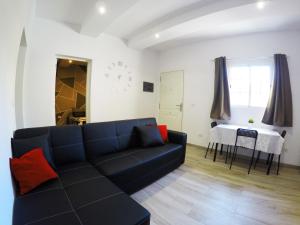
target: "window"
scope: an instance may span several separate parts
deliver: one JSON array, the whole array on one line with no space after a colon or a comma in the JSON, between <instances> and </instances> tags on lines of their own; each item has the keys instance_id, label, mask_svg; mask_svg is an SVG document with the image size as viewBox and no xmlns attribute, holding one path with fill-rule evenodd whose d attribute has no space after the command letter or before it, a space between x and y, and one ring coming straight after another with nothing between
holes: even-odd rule
<instances>
[{"instance_id":1,"label":"window","mask_svg":"<svg viewBox=\"0 0 300 225\"><path fill-rule=\"evenodd\" d=\"M235 106L258 107L266 107L268 102L272 81L272 69L270 65L245 65L241 66L229 66L229 79L230 95L231 105Z\"/></svg>"}]
</instances>

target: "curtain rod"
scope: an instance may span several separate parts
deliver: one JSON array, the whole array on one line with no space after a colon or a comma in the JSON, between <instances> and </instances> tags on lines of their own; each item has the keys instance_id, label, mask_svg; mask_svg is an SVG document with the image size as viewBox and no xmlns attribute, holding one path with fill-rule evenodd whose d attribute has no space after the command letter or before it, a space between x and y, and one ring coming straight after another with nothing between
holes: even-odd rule
<instances>
[{"instance_id":1,"label":"curtain rod","mask_svg":"<svg viewBox=\"0 0 300 225\"><path fill-rule=\"evenodd\" d=\"M241 57L233 58L227 58L226 56L226 60L228 61L239 60L259 60L268 59L272 59L275 57L273 56L263 56L261 57L255 57L245 58ZM216 61L214 60L216 59L211 59L212 62ZM286 57L289 58L289 56Z\"/></svg>"}]
</instances>

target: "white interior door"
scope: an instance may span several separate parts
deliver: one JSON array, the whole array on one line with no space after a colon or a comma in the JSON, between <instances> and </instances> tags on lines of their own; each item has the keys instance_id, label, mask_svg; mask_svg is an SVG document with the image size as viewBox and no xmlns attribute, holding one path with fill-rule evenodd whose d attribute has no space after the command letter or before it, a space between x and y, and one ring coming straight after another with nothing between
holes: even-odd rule
<instances>
[{"instance_id":1,"label":"white interior door","mask_svg":"<svg viewBox=\"0 0 300 225\"><path fill-rule=\"evenodd\" d=\"M166 72L161 74L160 81L160 96L159 119L159 124L166 124L170 130L181 131L182 129L183 102L184 80L184 71L175 71L173 72Z\"/></svg>"}]
</instances>

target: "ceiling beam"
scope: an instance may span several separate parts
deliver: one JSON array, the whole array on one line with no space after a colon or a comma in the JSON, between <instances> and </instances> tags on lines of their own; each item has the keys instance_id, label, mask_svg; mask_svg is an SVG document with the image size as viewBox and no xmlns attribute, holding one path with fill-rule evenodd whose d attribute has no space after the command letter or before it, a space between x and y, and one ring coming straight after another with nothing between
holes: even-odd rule
<instances>
[{"instance_id":1,"label":"ceiling beam","mask_svg":"<svg viewBox=\"0 0 300 225\"><path fill-rule=\"evenodd\" d=\"M128 46L137 49L143 49L171 40L175 39L186 34L181 34L174 31L176 27L188 22L202 17L207 15L232 8L241 6L246 5L257 2L257 0L203 0L202 2L196 3L181 10L177 11L158 20L131 35L128 40ZM155 39L155 33L159 33L160 37Z\"/></svg>"},{"instance_id":2,"label":"ceiling beam","mask_svg":"<svg viewBox=\"0 0 300 225\"><path fill-rule=\"evenodd\" d=\"M94 37L98 37L99 35L105 31L105 30L113 21L124 13L131 7L139 0L104 0L98 2L104 2L107 11L104 15L100 15L98 11L97 3L96 3L90 8L89 12L83 22L81 26L80 33L90 36Z\"/></svg>"}]
</instances>

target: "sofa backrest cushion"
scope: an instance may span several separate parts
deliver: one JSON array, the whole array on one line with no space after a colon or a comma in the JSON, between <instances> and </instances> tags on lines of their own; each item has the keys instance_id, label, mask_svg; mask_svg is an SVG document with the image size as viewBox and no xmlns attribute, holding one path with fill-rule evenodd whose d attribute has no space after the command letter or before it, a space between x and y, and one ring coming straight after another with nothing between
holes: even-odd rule
<instances>
[{"instance_id":1,"label":"sofa backrest cushion","mask_svg":"<svg viewBox=\"0 0 300 225\"><path fill-rule=\"evenodd\" d=\"M83 140L81 127L74 125L68 125L70 126L54 127L50 127L50 134L53 152L54 160L56 165L62 165L70 163L85 161L86 157L85 156L85 152Z\"/></svg>"},{"instance_id":2,"label":"sofa backrest cushion","mask_svg":"<svg viewBox=\"0 0 300 225\"><path fill-rule=\"evenodd\" d=\"M118 151L121 151L127 149L132 148L139 145L139 140L137 132L135 128L135 127L139 126L139 121L137 120L122 120L124 121L120 121L116 122L117 134L119 144L119 148Z\"/></svg>"},{"instance_id":3,"label":"sofa backrest cushion","mask_svg":"<svg viewBox=\"0 0 300 225\"><path fill-rule=\"evenodd\" d=\"M138 147L140 144L138 135L135 127L145 125L156 125L156 121L155 118L148 118L144 119L137 119L116 121L110 122L90 123L83 126L83 133L86 151L88 159L94 159L101 156L115 152L122 151L131 148Z\"/></svg>"},{"instance_id":4,"label":"sofa backrest cushion","mask_svg":"<svg viewBox=\"0 0 300 225\"><path fill-rule=\"evenodd\" d=\"M44 149L46 158L53 168L55 168L55 165L53 157L52 144L50 138L50 128L52 127L37 127L33 128L25 128L16 130L13 135L13 139L11 143L12 145L12 153L13 157L18 157L29 150L32 150L33 147L44 147L43 145L49 144L48 145L48 153L46 153L47 149ZM25 141L30 141L31 138L36 139L31 144L22 142ZM46 135L48 138L48 143L45 142L47 141L42 140L40 141L41 137L45 137ZM39 145L36 145L36 141L40 142ZM22 147L23 144L24 146L23 150L20 150ZM18 143L18 146L16 146L16 143Z\"/></svg>"},{"instance_id":5,"label":"sofa backrest cushion","mask_svg":"<svg viewBox=\"0 0 300 225\"><path fill-rule=\"evenodd\" d=\"M35 128L27 128L19 129L14 132L14 136L12 136L16 139L23 139L35 137L45 135L49 135L50 129L50 127L37 127Z\"/></svg>"},{"instance_id":6,"label":"sofa backrest cushion","mask_svg":"<svg viewBox=\"0 0 300 225\"><path fill-rule=\"evenodd\" d=\"M117 138L116 127L116 123L114 122L104 122L100 123L90 123L83 126L83 133L87 156L89 159L93 159L101 156L107 154L115 152L119 149L119 143Z\"/></svg>"},{"instance_id":7,"label":"sofa backrest cushion","mask_svg":"<svg viewBox=\"0 0 300 225\"><path fill-rule=\"evenodd\" d=\"M14 158L18 158L35 148L41 148L43 152L45 157L50 165L55 169L55 165L53 161L52 148L50 148L49 141L49 135L47 134L48 135L43 135L34 137L26 138L21 138L17 139L15 138L11 139L12 149L12 155Z\"/></svg>"}]
</instances>

